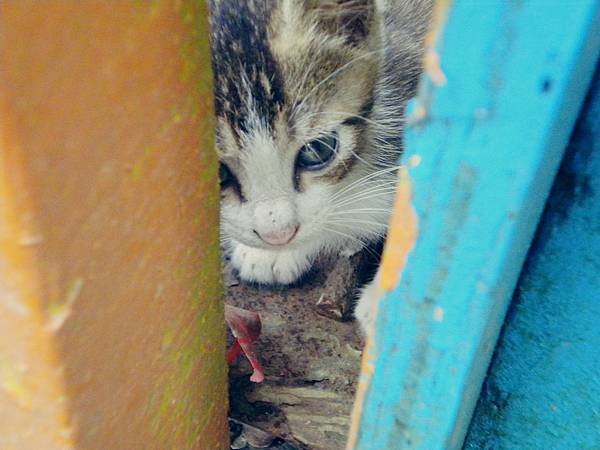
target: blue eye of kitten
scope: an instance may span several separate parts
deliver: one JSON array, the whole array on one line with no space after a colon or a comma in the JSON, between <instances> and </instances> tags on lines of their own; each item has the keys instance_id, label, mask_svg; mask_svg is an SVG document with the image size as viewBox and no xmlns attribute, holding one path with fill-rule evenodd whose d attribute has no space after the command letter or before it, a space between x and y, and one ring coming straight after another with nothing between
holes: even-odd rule
<instances>
[{"instance_id":1,"label":"blue eye of kitten","mask_svg":"<svg viewBox=\"0 0 600 450\"><path fill-rule=\"evenodd\" d=\"M337 152L339 143L336 131L307 143L300 149L297 157L296 164L299 168L312 171L321 169L328 165L333 159Z\"/></svg>"}]
</instances>

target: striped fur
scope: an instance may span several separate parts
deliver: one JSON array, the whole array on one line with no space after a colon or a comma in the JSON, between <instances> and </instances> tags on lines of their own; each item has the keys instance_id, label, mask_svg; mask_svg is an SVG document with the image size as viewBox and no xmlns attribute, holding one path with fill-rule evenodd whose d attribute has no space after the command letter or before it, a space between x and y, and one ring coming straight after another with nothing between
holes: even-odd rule
<instances>
[{"instance_id":1,"label":"striped fur","mask_svg":"<svg viewBox=\"0 0 600 450\"><path fill-rule=\"evenodd\" d=\"M402 134L405 104L414 93L420 72L424 36L431 8L430 0L210 0L211 28L217 121L217 149L229 181L223 185L221 217L223 245L242 279L263 283L290 284L309 269L317 255L323 252L349 253L384 237L393 197L396 168L402 151ZM320 171L300 171L295 164L299 149L309 142L332 132L337 133L339 145L335 159ZM293 228L298 230L286 245L271 245L260 236L280 236Z\"/></svg>"}]
</instances>

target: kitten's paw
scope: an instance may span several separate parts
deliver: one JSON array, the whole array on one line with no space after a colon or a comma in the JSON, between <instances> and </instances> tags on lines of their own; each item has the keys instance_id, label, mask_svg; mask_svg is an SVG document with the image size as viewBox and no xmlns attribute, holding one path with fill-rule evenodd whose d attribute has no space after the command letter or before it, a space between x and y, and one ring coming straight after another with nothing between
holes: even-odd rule
<instances>
[{"instance_id":1,"label":"kitten's paw","mask_svg":"<svg viewBox=\"0 0 600 450\"><path fill-rule=\"evenodd\" d=\"M294 282L307 270L310 265L309 259L304 255L298 252L280 251L273 251L249 247L239 243L233 250L231 257L231 262L234 268L238 271L239 275L243 280L267 284L281 284L286 285Z\"/></svg>"},{"instance_id":2,"label":"kitten's paw","mask_svg":"<svg viewBox=\"0 0 600 450\"><path fill-rule=\"evenodd\" d=\"M377 277L376 279L363 288L360 296L355 308L354 314L361 327L362 332L365 336L374 330L376 318L377 303L382 295L382 291L378 286Z\"/></svg>"},{"instance_id":3,"label":"kitten's paw","mask_svg":"<svg viewBox=\"0 0 600 450\"><path fill-rule=\"evenodd\" d=\"M280 284L289 284L298 280L308 269L311 263L305 255L292 252L277 252L274 263L272 267L274 282Z\"/></svg>"}]
</instances>

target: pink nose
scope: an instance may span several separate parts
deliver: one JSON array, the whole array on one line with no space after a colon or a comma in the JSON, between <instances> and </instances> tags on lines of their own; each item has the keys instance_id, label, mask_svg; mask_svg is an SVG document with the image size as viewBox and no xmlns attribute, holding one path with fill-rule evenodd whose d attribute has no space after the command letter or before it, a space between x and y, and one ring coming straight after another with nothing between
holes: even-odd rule
<instances>
[{"instance_id":1,"label":"pink nose","mask_svg":"<svg viewBox=\"0 0 600 450\"><path fill-rule=\"evenodd\" d=\"M261 234L257 232L260 238L267 243L273 245L284 245L290 242L293 238L298 230L298 226L292 226L282 230Z\"/></svg>"}]
</instances>

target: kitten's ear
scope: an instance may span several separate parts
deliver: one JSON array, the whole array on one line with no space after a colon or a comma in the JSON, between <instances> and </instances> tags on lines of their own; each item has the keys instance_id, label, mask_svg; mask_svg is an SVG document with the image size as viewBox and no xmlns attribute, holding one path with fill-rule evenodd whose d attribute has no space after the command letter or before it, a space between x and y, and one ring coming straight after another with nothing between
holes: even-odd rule
<instances>
[{"instance_id":1,"label":"kitten's ear","mask_svg":"<svg viewBox=\"0 0 600 450\"><path fill-rule=\"evenodd\" d=\"M326 28L337 34L341 34L347 37L348 41L354 44L358 44L365 40L369 35L373 25L375 14L375 0L309 0L308 3L317 14L320 20Z\"/></svg>"}]
</instances>

